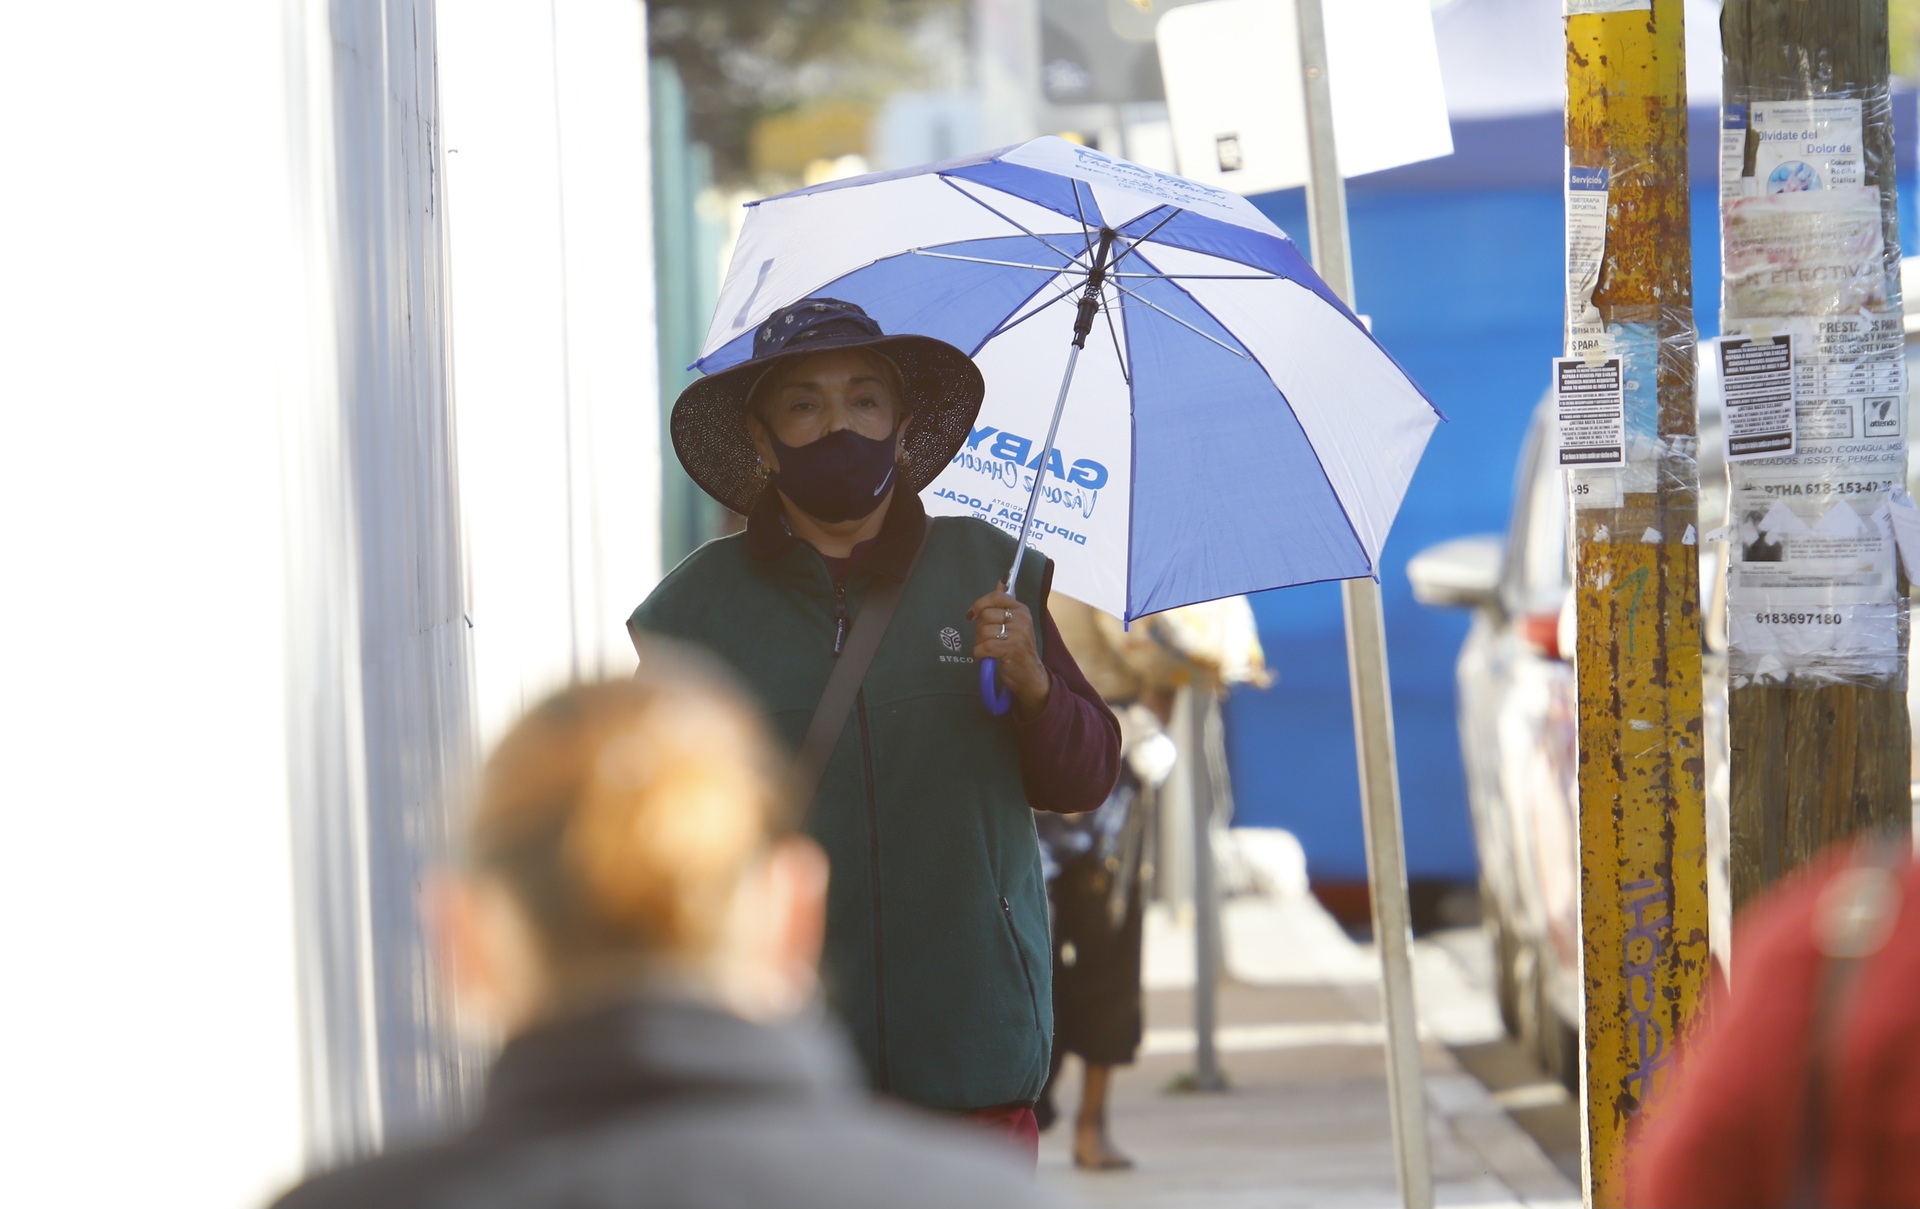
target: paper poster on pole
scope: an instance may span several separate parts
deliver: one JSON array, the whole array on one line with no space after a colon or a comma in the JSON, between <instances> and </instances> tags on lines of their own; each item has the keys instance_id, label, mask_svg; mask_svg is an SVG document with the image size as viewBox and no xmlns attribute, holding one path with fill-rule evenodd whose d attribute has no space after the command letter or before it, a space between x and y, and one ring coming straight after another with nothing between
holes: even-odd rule
<instances>
[{"instance_id":1,"label":"paper poster on pole","mask_svg":"<svg viewBox=\"0 0 1920 1209\"><path fill-rule=\"evenodd\" d=\"M1832 466L1870 466L1904 459L1906 375L1903 328L1899 311L1878 314L1842 314L1813 318L1726 321L1728 339L1764 334L1791 341L1795 422L1794 458L1799 464L1818 467L1827 474ZM1754 453L1748 457L1785 456Z\"/></svg>"},{"instance_id":2,"label":"paper poster on pole","mask_svg":"<svg viewBox=\"0 0 1920 1209\"><path fill-rule=\"evenodd\" d=\"M1808 468L1785 462L1747 463L1731 497L1733 558L1728 569L1729 624L1739 675L1782 675L1815 670L1832 679L1870 679L1893 675L1899 662L1896 545L1880 518L1886 494L1899 486L1896 477L1856 473L1839 466Z\"/></svg>"},{"instance_id":3,"label":"paper poster on pole","mask_svg":"<svg viewBox=\"0 0 1920 1209\"><path fill-rule=\"evenodd\" d=\"M1840 190L1744 196L1726 203L1724 217L1724 303L1729 317L1783 317L1826 314L1832 311L1883 311L1888 305L1886 270L1881 255L1881 214L1876 190L1856 187Z\"/></svg>"},{"instance_id":4,"label":"paper poster on pole","mask_svg":"<svg viewBox=\"0 0 1920 1209\"><path fill-rule=\"evenodd\" d=\"M1721 366L1727 385L1727 439L1730 464L1729 667L1737 683L1744 678L1882 681L1898 675L1901 663L1897 552L1885 502L1904 480L1906 379L1902 314L1888 280L1880 192L1867 178L1860 99L1755 102L1724 112L1721 152L1724 279ZM1766 449L1784 401L1777 348L1784 344L1791 371L1792 451Z\"/></svg>"},{"instance_id":5,"label":"paper poster on pole","mask_svg":"<svg viewBox=\"0 0 1920 1209\"><path fill-rule=\"evenodd\" d=\"M1741 593L1759 593L1772 606L1802 609L1833 605L1891 604L1896 594L1893 545L1870 513L1893 480L1838 473L1823 477L1783 467L1758 469L1734 491L1731 505L1738 559L1729 566L1730 587Z\"/></svg>"},{"instance_id":6,"label":"paper poster on pole","mask_svg":"<svg viewBox=\"0 0 1920 1209\"><path fill-rule=\"evenodd\" d=\"M1862 131L1862 104L1860 100L1753 101L1748 109L1758 146L1752 180L1759 193L1767 195L1871 187L1865 179Z\"/></svg>"},{"instance_id":7,"label":"paper poster on pole","mask_svg":"<svg viewBox=\"0 0 1920 1209\"><path fill-rule=\"evenodd\" d=\"M1565 347L1569 355L1580 356L1611 350L1604 320L1591 301L1605 257L1609 190L1608 168L1567 166L1565 208L1567 304L1566 311L1568 329Z\"/></svg>"},{"instance_id":8,"label":"paper poster on pole","mask_svg":"<svg viewBox=\"0 0 1920 1209\"><path fill-rule=\"evenodd\" d=\"M1749 125L1747 104L1726 101L1722 108L1720 152L1720 170L1721 200L1723 204L1738 199L1742 194L1745 151Z\"/></svg>"},{"instance_id":9,"label":"paper poster on pole","mask_svg":"<svg viewBox=\"0 0 1920 1209\"><path fill-rule=\"evenodd\" d=\"M1794 453L1796 428L1795 383L1791 334L1781 334L1770 338L1726 337L1717 342L1723 398L1726 457L1731 461Z\"/></svg>"},{"instance_id":10,"label":"paper poster on pole","mask_svg":"<svg viewBox=\"0 0 1920 1209\"><path fill-rule=\"evenodd\" d=\"M1625 443L1625 405L1620 357L1589 360L1583 357L1566 357L1553 359L1558 429L1559 466L1565 467L1623 466Z\"/></svg>"}]
</instances>

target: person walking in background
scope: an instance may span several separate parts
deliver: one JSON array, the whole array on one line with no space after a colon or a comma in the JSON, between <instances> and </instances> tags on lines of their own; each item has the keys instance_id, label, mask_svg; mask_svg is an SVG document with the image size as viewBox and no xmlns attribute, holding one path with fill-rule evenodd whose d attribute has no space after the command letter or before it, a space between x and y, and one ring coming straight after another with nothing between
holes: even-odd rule
<instances>
[{"instance_id":1,"label":"person walking in background","mask_svg":"<svg viewBox=\"0 0 1920 1209\"><path fill-rule=\"evenodd\" d=\"M846 1021L877 1092L923 1106L972 1116L1038 1155L1033 1105L1048 1075L1052 1009L1046 900L1030 804L1068 813L1099 807L1119 775L1119 725L1077 668L1048 612L1051 563L1031 554L1016 584L995 586L1014 558L1013 539L989 523L968 518L929 519L916 494L946 467L967 438L985 392L980 372L963 352L931 337L886 335L857 305L811 298L777 312L754 333L751 359L688 385L672 409L673 448L695 483L747 519L745 531L704 545L673 570L628 621L644 665L656 634L710 650L742 677L819 786L804 826L827 852L832 868L824 963L829 1000ZM1005 718L984 712L975 660L993 656L1015 706ZM824 699L834 683L845 684L836 711Z\"/></svg>"},{"instance_id":2,"label":"person walking in background","mask_svg":"<svg viewBox=\"0 0 1920 1209\"><path fill-rule=\"evenodd\" d=\"M1150 703L1160 694L1152 678L1158 650L1142 626L1129 633L1118 621L1078 601L1056 597L1052 610L1063 635L1079 653L1086 677L1121 720L1123 762L1119 781L1099 809L1084 815L1037 814L1053 915L1052 960L1055 1032L1052 1060L1037 1112L1040 1128L1050 1128L1057 1115L1053 1094L1068 1053L1080 1056L1083 1066L1080 1104L1075 1117L1071 1153L1075 1166L1092 1170L1121 1170L1134 1164L1112 1141L1107 1111L1113 1068L1133 1063L1142 1037L1141 972L1144 902L1140 877L1145 841L1154 820L1152 795L1171 768L1174 749Z\"/></svg>"},{"instance_id":3,"label":"person walking in background","mask_svg":"<svg viewBox=\"0 0 1920 1209\"><path fill-rule=\"evenodd\" d=\"M906 1108L873 1105L859 1087L853 1055L817 1004L815 964L823 930L827 864L817 845L795 834L783 763L744 698L706 671L656 649L635 681L573 687L535 708L500 743L485 768L467 839L467 866L431 890L428 913L461 1002L507 1036L476 1122L453 1140L391 1154L308 1181L279 1202L280 1209L515 1209L674 1206L858 1207L1032 1205L1042 1200L1029 1174L976 1132Z\"/></svg>"},{"instance_id":4,"label":"person walking in background","mask_svg":"<svg viewBox=\"0 0 1920 1209\"><path fill-rule=\"evenodd\" d=\"M1037 814L1053 914L1054 1052L1037 1115L1043 1131L1057 1118L1053 1094L1068 1052L1082 1058L1083 1076L1070 1153L1077 1168L1121 1171L1134 1165L1112 1140L1108 1109L1114 1067L1133 1064L1144 1031L1141 976L1145 897L1141 880L1148 838L1155 832L1157 793L1172 772L1178 751L1167 731L1176 693L1184 684L1234 682L1271 683L1244 597L1186 607L1126 627L1114 617L1070 598L1056 597L1052 608L1061 633L1079 654L1084 674L1121 721L1123 762L1120 780L1104 803L1089 815Z\"/></svg>"},{"instance_id":5,"label":"person walking in background","mask_svg":"<svg viewBox=\"0 0 1920 1209\"><path fill-rule=\"evenodd\" d=\"M1791 879L1741 915L1736 930L1733 990L1714 982L1700 1035L1686 1043L1672 1087L1630 1154L1631 1203L1649 1207L1920 1206L1920 863L1912 862L1909 837L1864 842Z\"/></svg>"}]
</instances>

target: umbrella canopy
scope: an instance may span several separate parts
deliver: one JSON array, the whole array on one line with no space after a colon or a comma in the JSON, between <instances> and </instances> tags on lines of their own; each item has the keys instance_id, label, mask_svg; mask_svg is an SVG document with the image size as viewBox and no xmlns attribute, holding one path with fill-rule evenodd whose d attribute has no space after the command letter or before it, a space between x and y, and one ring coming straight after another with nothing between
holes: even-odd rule
<instances>
[{"instance_id":1,"label":"umbrella canopy","mask_svg":"<svg viewBox=\"0 0 1920 1209\"><path fill-rule=\"evenodd\" d=\"M913 170L854 178L754 203L744 226L697 369L712 373L748 359L756 326L772 312L810 295L856 302L888 332L935 336L971 354L987 380L986 399L966 446L924 494L930 513L977 516L1019 534L1036 473L1047 472L1030 544L1056 560L1055 587L1127 620L1183 604L1295 584L1375 575L1382 544L1439 413L1306 263L1290 239L1243 198L1051 137L990 153ZM1047 451L1079 300L1106 234L1110 249L1097 317Z\"/></svg>"}]
</instances>

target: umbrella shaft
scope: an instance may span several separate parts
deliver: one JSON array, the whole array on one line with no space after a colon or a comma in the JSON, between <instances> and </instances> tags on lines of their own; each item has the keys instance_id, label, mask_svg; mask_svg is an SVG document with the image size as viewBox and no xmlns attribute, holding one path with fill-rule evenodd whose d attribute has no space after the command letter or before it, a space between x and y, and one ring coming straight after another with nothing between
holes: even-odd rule
<instances>
[{"instance_id":1,"label":"umbrella shaft","mask_svg":"<svg viewBox=\"0 0 1920 1209\"><path fill-rule=\"evenodd\" d=\"M1110 253L1117 234L1113 229L1103 226L1100 232L1100 241L1089 269L1089 278L1080 303L1063 378L1045 441L1036 462L1034 482L1023 518L1015 555L1007 580L1008 592L1014 589L1041 497L1045 478L1079 354L1091 329L1094 315L1098 312Z\"/></svg>"},{"instance_id":2,"label":"umbrella shaft","mask_svg":"<svg viewBox=\"0 0 1920 1209\"><path fill-rule=\"evenodd\" d=\"M1041 498L1043 486L1080 350L1079 344L1073 344L1070 349L1063 378L1045 441L1036 463L1034 481L1023 517L1014 559L1007 580L1008 592L1013 591L1027 547L1027 542Z\"/></svg>"}]
</instances>

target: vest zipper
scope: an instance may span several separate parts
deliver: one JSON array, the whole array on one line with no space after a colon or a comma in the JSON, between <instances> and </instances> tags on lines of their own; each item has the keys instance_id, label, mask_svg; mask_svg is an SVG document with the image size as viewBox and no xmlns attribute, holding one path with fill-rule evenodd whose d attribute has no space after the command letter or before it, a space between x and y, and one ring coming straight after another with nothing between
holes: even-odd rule
<instances>
[{"instance_id":1,"label":"vest zipper","mask_svg":"<svg viewBox=\"0 0 1920 1209\"><path fill-rule=\"evenodd\" d=\"M891 1091L886 1032L885 965L881 879L881 858L874 768L868 719L862 690L856 697L855 711L857 715L861 745L869 842L869 867L873 928L875 1025L878 1066L876 1072L879 1092L886 1093Z\"/></svg>"},{"instance_id":2,"label":"vest zipper","mask_svg":"<svg viewBox=\"0 0 1920 1209\"><path fill-rule=\"evenodd\" d=\"M1026 957L1020 945L1009 902L1006 897L1000 896L999 901L1010 939L1013 946L1027 987L1034 1025L1037 1030L1042 1026L1038 1012L1037 993Z\"/></svg>"},{"instance_id":3,"label":"vest zipper","mask_svg":"<svg viewBox=\"0 0 1920 1209\"><path fill-rule=\"evenodd\" d=\"M835 583L835 629L833 651L836 657L842 653L843 645L849 626L849 619L845 588L844 583Z\"/></svg>"}]
</instances>

